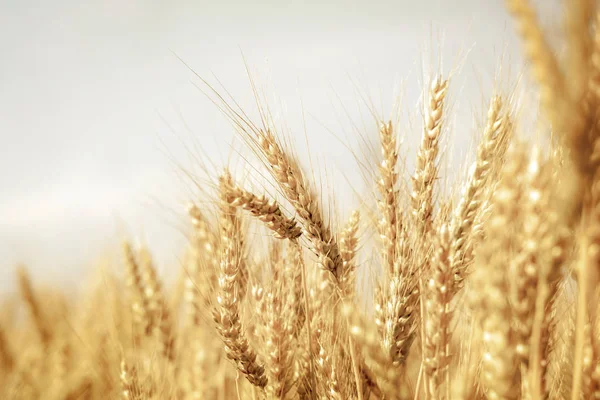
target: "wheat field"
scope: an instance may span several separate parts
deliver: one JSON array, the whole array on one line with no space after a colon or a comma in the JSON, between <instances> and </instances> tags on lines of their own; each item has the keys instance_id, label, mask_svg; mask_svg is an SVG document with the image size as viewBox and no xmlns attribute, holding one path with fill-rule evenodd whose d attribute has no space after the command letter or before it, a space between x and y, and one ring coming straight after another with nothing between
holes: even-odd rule
<instances>
[{"instance_id":1,"label":"wheat field","mask_svg":"<svg viewBox=\"0 0 600 400\"><path fill-rule=\"evenodd\" d=\"M414 166L409 167L400 151L399 141L408 135L383 116L378 121L379 162L371 164L373 199L354 210L340 210L314 178L320 172L304 168L286 137L277 130L267 107L261 108L260 121L251 121L237 104L227 101L207 83L205 87L255 157L255 168L261 168L270 186L250 185L224 165L204 191L208 198L189 199L187 248L182 249L181 264L170 267L179 278L170 286L158 275L151 249L126 239L115 267L96 271L87 290L76 296L56 288L39 286L24 265L17 268L18 298L7 296L0 304L0 399L303 399L600 399L600 150L600 12L594 0L566 0L560 50L549 41L529 0L506 0L506 9L512 15L528 64L525 72L536 85L539 103L528 109L509 92L488 93L487 116L477 137L475 160L462 181L445 188L441 168L452 90L452 78L434 74L424 92L421 138ZM541 134L527 135L519 115L534 115Z\"/></svg>"}]
</instances>

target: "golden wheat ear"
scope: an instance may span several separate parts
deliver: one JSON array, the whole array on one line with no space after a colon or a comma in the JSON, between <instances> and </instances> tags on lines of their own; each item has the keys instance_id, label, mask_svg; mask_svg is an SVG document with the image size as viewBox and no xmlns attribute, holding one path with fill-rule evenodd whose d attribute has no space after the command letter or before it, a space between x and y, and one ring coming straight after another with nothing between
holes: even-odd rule
<instances>
[{"instance_id":1,"label":"golden wheat ear","mask_svg":"<svg viewBox=\"0 0 600 400\"><path fill-rule=\"evenodd\" d=\"M286 198L293 206L302 222L304 233L309 240L322 268L330 272L337 284L343 266L337 241L333 235L330 227L325 221L315 192L309 183L297 162L291 155L284 151L271 131L267 130L259 132L258 143L258 148L266 161L272 175Z\"/></svg>"},{"instance_id":2,"label":"golden wheat ear","mask_svg":"<svg viewBox=\"0 0 600 400\"><path fill-rule=\"evenodd\" d=\"M411 195L411 201L415 227L419 235L426 236L431 228L433 221L434 184L437 178L437 159L442 128L444 105L449 81L437 78L432 83L429 93L425 119L425 125L421 143L417 156L415 171L412 178L413 188Z\"/></svg>"},{"instance_id":3,"label":"golden wheat ear","mask_svg":"<svg viewBox=\"0 0 600 400\"><path fill-rule=\"evenodd\" d=\"M487 186L497 182L490 182L494 168L498 168L497 164L503 158L510 141L510 125L507 112L504 108L502 98L496 95L491 100L487 116L487 121L483 136L477 150L477 157L469 176L462 196L452 219L451 230L451 246L450 250L451 266L457 277L459 285L464 278L468 266L466 252L470 245L469 241L475 240L471 235L477 216L481 213L484 200L484 192Z\"/></svg>"},{"instance_id":4,"label":"golden wheat ear","mask_svg":"<svg viewBox=\"0 0 600 400\"><path fill-rule=\"evenodd\" d=\"M235 362L238 369L247 379L250 383L264 390L268 382L264 368L258 361L256 352L251 348L243 330L241 318L241 289L243 277L240 270L241 259L240 248L240 226L236 213L236 207L232 204L231 199L228 195L227 190L232 184L231 176L227 171L220 179L219 192L220 196L222 252L220 265L219 286L217 297L217 305L213 312L213 316L217 331L223 341L225 352L228 358Z\"/></svg>"},{"instance_id":5,"label":"golden wheat ear","mask_svg":"<svg viewBox=\"0 0 600 400\"><path fill-rule=\"evenodd\" d=\"M255 217L264 223L268 228L274 232L277 238L284 239L297 239L302 233L301 229L297 226L295 219L285 217L282 213L280 207L274 200L270 201L263 196L257 196L235 185L231 182L225 180L225 193L229 201L233 206L240 207L248 211Z\"/></svg>"},{"instance_id":6,"label":"golden wheat ear","mask_svg":"<svg viewBox=\"0 0 600 400\"><path fill-rule=\"evenodd\" d=\"M392 274L396 260L396 256L398 229L399 222L398 217L400 214L398 207L399 200L396 185L398 178L398 174L396 170L398 159L398 154L396 134L390 121L387 123L381 124L379 132L381 147L381 151L383 159L379 168L379 178L377 182L377 187L381 198L378 203L378 207L381 215L381 219L379 223L380 236L382 240L382 261L384 264L384 269L388 274Z\"/></svg>"}]
</instances>

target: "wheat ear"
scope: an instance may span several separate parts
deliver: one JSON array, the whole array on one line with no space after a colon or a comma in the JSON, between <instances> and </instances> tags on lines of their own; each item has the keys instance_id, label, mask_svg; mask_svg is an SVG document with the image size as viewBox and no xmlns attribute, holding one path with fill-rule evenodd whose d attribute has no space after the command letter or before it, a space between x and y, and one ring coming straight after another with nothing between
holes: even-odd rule
<instances>
[{"instance_id":1,"label":"wheat ear","mask_svg":"<svg viewBox=\"0 0 600 400\"><path fill-rule=\"evenodd\" d=\"M396 168L398 161L398 152L395 133L391 122L381 124L379 132L383 159L379 168L379 179L376 184L382 199L378 203L381 216L379 224L380 235L382 240L382 259L384 267L388 274L392 274L396 258L395 254L396 250L396 241L398 234L398 192L396 188L396 183L398 179L398 175Z\"/></svg>"},{"instance_id":2,"label":"wheat ear","mask_svg":"<svg viewBox=\"0 0 600 400\"><path fill-rule=\"evenodd\" d=\"M283 215L279 206L275 201L269 201L263 196L258 196L232 184L224 189L226 194L229 198L228 200L232 205L240 207L248 211L255 217L264 223L268 228L274 232L277 238L297 239L301 234L301 230L297 225L294 219L288 218Z\"/></svg>"},{"instance_id":3,"label":"wheat ear","mask_svg":"<svg viewBox=\"0 0 600 400\"><path fill-rule=\"evenodd\" d=\"M221 238L222 248L217 305L213 313L213 317L219 334L224 343L224 347L227 357L235 362L238 369L252 384L263 389L267 384L268 380L265 374L264 367L258 363L256 353L250 346L244 334L241 320L240 289L241 283L240 264L241 260L240 247L240 225L236 215L236 207L228 201L227 189L231 184L231 176L226 172L220 179Z\"/></svg>"},{"instance_id":4,"label":"wheat ear","mask_svg":"<svg viewBox=\"0 0 600 400\"><path fill-rule=\"evenodd\" d=\"M509 141L508 134L509 130L501 98L495 95L491 101L487 116L487 121L482 140L478 147L476 160L473 166L461 199L452 220L451 231L451 246L450 251L451 267L461 282L466 272L465 254L468 241L472 240L471 235L473 225L482 207L483 193L493 167L496 160L503 159Z\"/></svg>"},{"instance_id":5,"label":"wheat ear","mask_svg":"<svg viewBox=\"0 0 600 400\"><path fill-rule=\"evenodd\" d=\"M432 83L429 93L428 103L425 112L425 126L420 147L417 156L415 172L412 178L413 188L411 195L412 210L415 226L419 235L423 236L429 233L433 222L433 196L434 184L437 178L438 169L436 165L442 126L444 102L447 93L448 81L437 78Z\"/></svg>"},{"instance_id":6,"label":"wheat ear","mask_svg":"<svg viewBox=\"0 0 600 400\"><path fill-rule=\"evenodd\" d=\"M505 264L505 255L513 249L512 237L508 227L516 217L521 193L518 177L522 173L524 154L517 151L505 167L500 185L493 196L494 213L487 222L486 234L488 235L477 257L477 269L474 276L474 283L479 289L473 305L478 309L485 350L482 367L482 381L486 388L488 398L500 399L517 397L519 388L519 378L514 347L514 334L508 321L512 320L512 311L507 297L508 285Z\"/></svg>"},{"instance_id":7,"label":"wheat ear","mask_svg":"<svg viewBox=\"0 0 600 400\"><path fill-rule=\"evenodd\" d=\"M310 186L297 162L281 147L272 133L268 130L259 132L259 148L266 160L277 183L287 199L292 204L303 223L304 233L310 241L314 251L319 258L319 262L322 268L332 273L337 282L343 266L337 242L333 236L330 228L325 222L316 195Z\"/></svg>"}]
</instances>

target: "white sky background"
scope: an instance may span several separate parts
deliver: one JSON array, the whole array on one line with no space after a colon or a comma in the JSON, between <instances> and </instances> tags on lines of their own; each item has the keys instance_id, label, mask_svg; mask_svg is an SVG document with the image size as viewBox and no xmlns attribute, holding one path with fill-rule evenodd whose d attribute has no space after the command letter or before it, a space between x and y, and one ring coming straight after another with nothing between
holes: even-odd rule
<instances>
[{"instance_id":1,"label":"white sky background","mask_svg":"<svg viewBox=\"0 0 600 400\"><path fill-rule=\"evenodd\" d=\"M331 174L357 175L358 167L350 151L339 144L339 137L356 151L359 139L344 116L344 107L359 124L364 116L361 132L375 140L377 131L357 93L370 96L386 118L393 107L394 93L403 93L403 108L414 118L402 121L409 128L405 144L414 150L420 138L419 99L424 66L431 66L432 55L441 56L443 74L461 66L450 87L454 165L462 165L477 124L481 122L500 58L505 53L503 80L518 71L521 60L512 24L499 0L289 1L92 1L0 1L0 264L4 270L0 290L12 287L14 264L24 261L38 279L54 282L75 282L82 278L106 249L116 248L124 232L142 236L161 261L162 269L173 265L181 252L182 238L175 226L173 212L182 214L186 192L166 151L181 165L190 167L185 145L196 141L218 164L227 158L235 135L230 125L211 102L189 82L194 77L171 52L175 52L202 76L214 82L213 73L245 108L253 109L254 105L241 53L266 93L282 111L278 115L290 128L290 134L303 144L301 100L306 114L309 147ZM335 186L337 196L351 197L351 190L337 179ZM160 115L175 127L176 134L167 129ZM544 11L545 17L558 3L552 0ZM192 128L193 138L184 128L183 119Z\"/></svg>"}]
</instances>

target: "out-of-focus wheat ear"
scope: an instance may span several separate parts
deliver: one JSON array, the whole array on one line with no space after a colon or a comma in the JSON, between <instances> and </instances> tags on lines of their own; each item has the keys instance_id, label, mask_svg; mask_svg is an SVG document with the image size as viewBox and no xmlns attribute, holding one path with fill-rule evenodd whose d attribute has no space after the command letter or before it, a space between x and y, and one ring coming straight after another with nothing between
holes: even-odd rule
<instances>
[{"instance_id":1,"label":"out-of-focus wheat ear","mask_svg":"<svg viewBox=\"0 0 600 400\"><path fill-rule=\"evenodd\" d=\"M356 263L355 259L358 243L358 237L357 237L360 218L360 213L356 210L352 212L352 213L349 219L340 235L340 252L343 264L343 269L340 278L340 285L344 298L350 298L354 297L356 290Z\"/></svg>"},{"instance_id":2,"label":"out-of-focus wheat ear","mask_svg":"<svg viewBox=\"0 0 600 400\"><path fill-rule=\"evenodd\" d=\"M513 309L513 323L517 357L522 365L522 374L528 378L523 382L530 395L535 398L548 396L551 388L548 382L547 370L550 359L550 338L554 324L553 320L555 313L554 306L562 276L562 270L567 258L570 234L563 221L553 207L551 200L553 188L551 165L548 161L541 162L539 157L533 156L524 177L525 191L521 207L521 222L514 222L515 228L520 229L519 244L514 248L517 252L510 265L511 281L510 297Z\"/></svg>"},{"instance_id":3,"label":"out-of-focus wheat ear","mask_svg":"<svg viewBox=\"0 0 600 400\"><path fill-rule=\"evenodd\" d=\"M450 324L452 317L451 301L453 296L454 275L450 265L449 253L450 247L449 232L447 226L442 225L434 242L430 276L424 289L423 297L425 302L425 314L423 318L425 326L425 352L423 358L426 387L430 397L435 399L444 397L440 387L445 383L448 387L450 383L448 367L451 361L450 346Z\"/></svg>"},{"instance_id":4,"label":"out-of-focus wheat ear","mask_svg":"<svg viewBox=\"0 0 600 400\"><path fill-rule=\"evenodd\" d=\"M124 358L122 358L120 366L121 396L125 400L142 400L143 396L142 389L139 384L137 372L137 369L129 366L126 362Z\"/></svg>"},{"instance_id":5,"label":"out-of-focus wheat ear","mask_svg":"<svg viewBox=\"0 0 600 400\"><path fill-rule=\"evenodd\" d=\"M226 188L231 204L238 206L249 212L255 217L264 223L268 228L274 232L276 237L280 239L296 239L302 234L301 230L297 225L295 219L284 217L278 204L273 200L269 201L263 196L257 196L235 185L231 184L231 186Z\"/></svg>"},{"instance_id":6,"label":"out-of-focus wheat ear","mask_svg":"<svg viewBox=\"0 0 600 400\"><path fill-rule=\"evenodd\" d=\"M379 229L382 242L382 261L385 269L389 274L393 273L393 269L395 260L396 240L398 229L398 192L396 185L398 178L398 174L396 168L398 161L398 151L396 137L391 121L387 123L382 123L379 130L382 155L383 159L379 168L379 175L377 183L377 187L380 195L380 199L378 205L381 216L379 223Z\"/></svg>"},{"instance_id":7,"label":"out-of-focus wheat ear","mask_svg":"<svg viewBox=\"0 0 600 400\"><path fill-rule=\"evenodd\" d=\"M572 399L580 398L580 393L586 390L585 378L586 346L589 354L592 352L592 343L586 343L586 334L591 330L595 330L596 326L590 327L590 319L595 324L597 320L597 313L598 295L597 286L600 273L600 228L598 224L600 220L600 180L597 172L591 185L589 197L584 210L583 220L586 225L582 238L579 242L580 250L579 263L577 267L577 279L578 283L575 340L575 354L573 370L573 384Z\"/></svg>"},{"instance_id":8,"label":"out-of-focus wheat ear","mask_svg":"<svg viewBox=\"0 0 600 400\"><path fill-rule=\"evenodd\" d=\"M529 0L506 0L505 3L517 26L517 30L522 40L526 56L530 62L533 76L539 86L542 105L554 127L558 130L564 122L562 120L561 99L564 95L565 82L557 59L545 37L535 11Z\"/></svg>"},{"instance_id":9,"label":"out-of-focus wheat ear","mask_svg":"<svg viewBox=\"0 0 600 400\"><path fill-rule=\"evenodd\" d=\"M228 358L235 362L238 369L247 379L250 383L264 390L268 382L263 366L258 362L256 353L251 347L244 333L241 320L241 297L240 289L242 276L240 270L241 258L239 221L236 216L236 207L228 201L230 199L226 192L227 187L231 185L231 175L227 171L219 178L219 185L221 224L221 259L217 303L213 315L217 331L223 341L225 352Z\"/></svg>"},{"instance_id":10,"label":"out-of-focus wheat ear","mask_svg":"<svg viewBox=\"0 0 600 400\"><path fill-rule=\"evenodd\" d=\"M590 134L593 147L591 155L591 161L596 170L600 161L600 123L599 119L600 101L600 11L596 13L591 55L588 79L587 95L585 99L585 103L588 108L589 117L591 118L591 125Z\"/></svg>"},{"instance_id":11,"label":"out-of-focus wheat ear","mask_svg":"<svg viewBox=\"0 0 600 400\"><path fill-rule=\"evenodd\" d=\"M598 303L589 303L594 310L590 310L590 316L589 321L586 325L585 329L586 333L586 340L584 349L584 353L582 369L582 388L583 398L588 399L596 399L600 398L600 335L598 319Z\"/></svg>"},{"instance_id":12,"label":"out-of-focus wheat ear","mask_svg":"<svg viewBox=\"0 0 600 400\"><path fill-rule=\"evenodd\" d=\"M269 374L269 384L266 392L275 399L286 399L294 385L293 376L294 354L292 347L294 336L294 320L283 316L291 309L290 296L286 295L289 288L283 278L279 277L271 282L271 287L267 295L265 300L267 311L266 315L265 336L265 359Z\"/></svg>"},{"instance_id":13,"label":"out-of-focus wheat ear","mask_svg":"<svg viewBox=\"0 0 600 400\"><path fill-rule=\"evenodd\" d=\"M139 256L142 272L142 277L145 289L144 292L148 306L150 323L151 329L155 330L160 348L160 353L170 361L175 361L174 349L175 345L172 316L167 302L151 256L148 250L143 246L139 252Z\"/></svg>"},{"instance_id":14,"label":"out-of-focus wheat ear","mask_svg":"<svg viewBox=\"0 0 600 400\"><path fill-rule=\"evenodd\" d=\"M128 289L130 298L130 303L134 324L134 338L138 339L140 334L147 336L150 335L152 327L151 325L149 305L145 293L145 289L140 267L129 242L124 241L123 245L126 279L126 285Z\"/></svg>"},{"instance_id":15,"label":"out-of-focus wheat ear","mask_svg":"<svg viewBox=\"0 0 600 400\"><path fill-rule=\"evenodd\" d=\"M0 369L6 377L11 371L14 365L15 361L12 350L7 338L4 329L0 324Z\"/></svg>"},{"instance_id":16,"label":"out-of-focus wheat ear","mask_svg":"<svg viewBox=\"0 0 600 400\"><path fill-rule=\"evenodd\" d=\"M17 271L19 290L22 298L25 303L30 314L33 323L43 345L47 347L50 343L52 339L52 331L46 319L40 306L40 301L33 287L29 273L24 266L19 266Z\"/></svg>"},{"instance_id":17,"label":"out-of-focus wheat ear","mask_svg":"<svg viewBox=\"0 0 600 400\"><path fill-rule=\"evenodd\" d=\"M448 85L448 81L437 77L432 83L429 93L427 106L425 110L425 125L421 143L417 156L415 172L412 178L413 189L411 195L412 211L417 234L423 236L429 233L433 222L433 210L434 188L438 170L437 159L442 128L444 105Z\"/></svg>"},{"instance_id":18,"label":"out-of-focus wheat ear","mask_svg":"<svg viewBox=\"0 0 600 400\"><path fill-rule=\"evenodd\" d=\"M296 160L284 151L271 131L260 131L258 139L258 148L263 155L274 178L288 201L292 204L303 223L304 233L309 240L322 268L330 272L337 283L343 264L340 256L338 244L336 238L332 235L330 226L325 221L314 189L310 186Z\"/></svg>"},{"instance_id":19,"label":"out-of-focus wheat ear","mask_svg":"<svg viewBox=\"0 0 600 400\"><path fill-rule=\"evenodd\" d=\"M473 225L482 207L484 191L494 164L498 160L503 158L508 146L510 128L507 123L507 115L503 107L502 99L498 96L494 96L491 101L487 116L487 121L483 136L477 150L477 158L471 168L468 179L461 198L453 217L451 228L451 246L450 250L451 266L455 273L460 284L464 278L467 266L465 262L465 251L469 241L473 239L471 235Z\"/></svg>"},{"instance_id":20,"label":"out-of-focus wheat ear","mask_svg":"<svg viewBox=\"0 0 600 400\"><path fill-rule=\"evenodd\" d=\"M510 289L509 296L513 309L514 320L512 321L514 332L517 358L523 365L523 372L526 373L529 364L530 344L533 327L538 290L543 258L540 247L543 241L547 241L547 236L552 233L547 231L546 214L550 208L547 195L549 183L540 172L540 160L538 154L532 156L524 178L525 184L521 210L518 218L514 218L512 222L516 232L520 232L515 256L509 261L509 271L511 278L509 282Z\"/></svg>"},{"instance_id":21,"label":"out-of-focus wheat ear","mask_svg":"<svg viewBox=\"0 0 600 400\"><path fill-rule=\"evenodd\" d=\"M383 295L379 300L376 306L376 324L380 326L383 333L383 339L382 346L393 362L398 365L404 365L406 361L411 347L417 333L417 323L419 315L419 291L418 282L415 276L407 273L405 274L399 274L390 278L387 283ZM383 316L383 321L379 320Z\"/></svg>"},{"instance_id":22,"label":"out-of-focus wheat ear","mask_svg":"<svg viewBox=\"0 0 600 400\"><path fill-rule=\"evenodd\" d=\"M288 252L289 258L287 262L287 276L292 282L291 301L293 324L293 333L294 337L298 337L300 335L306 321L307 316L303 278L303 271L305 268L304 259L301 246L296 240L290 243Z\"/></svg>"},{"instance_id":23,"label":"out-of-focus wheat ear","mask_svg":"<svg viewBox=\"0 0 600 400\"><path fill-rule=\"evenodd\" d=\"M320 344L315 366L316 364L317 380L321 388L320 392L322 397L333 400L342 400L342 395L340 387L335 371L335 364L329 352Z\"/></svg>"},{"instance_id":24,"label":"out-of-focus wheat ear","mask_svg":"<svg viewBox=\"0 0 600 400\"><path fill-rule=\"evenodd\" d=\"M566 73L569 78L566 83L569 85L570 92L574 99L581 99L585 94L590 68L590 58L592 51L592 25L596 12L596 0L571 0L566 3L566 8L565 12L566 16L566 30L567 42Z\"/></svg>"},{"instance_id":25,"label":"out-of-focus wheat ear","mask_svg":"<svg viewBox=\"0 0 600 400\"><path fill-rule=\"evenodd\" d=\"M524 168L525 154L521 148L512 154L503 172L500 184L493 196L492 202L494 210L486 225L486 238L476 257L477 268L473 276L473 285L478 288L474 293L472 300L473 307L477 313L482 334L485 351L483 359L481 376L488 398L494 399L515 398L519 395L520 378L514 345L514 333L511 328L512 312L507 294L509 289L506 262L507 257L511 257L511 250L514 246L514 238L510 229L512 221L516 218L521 202L520 176Z\"/></svg>"},{"instance_id":26,"label":"out-of-focus wheat ear","mask_svg":"<svg viewBox=\"0 0 600 400\"><path fill-rule=\"evenodd\" d=\"M212 296L215 289L218 284L217 279L217 274L219 266L218 245L218 237L203 214L198 206L192 203L188 206L187 210L192 223L193 229L190 239L190 257L185 285L185 297L187 305L187 325L189 328L196 327L202 324L206 316L206 312L212 302Z\"/></svg>"},{"instance_id":27,"label":"out-of-focus wheat ear","mask_svg":"<svg viewBox=\"0 0 600 400\"><path fill-rule=\"evenodd\" d=\"M540 89L541 105L552 125L553 132L557 135L559 142L568 150L569 162L560 172L564 175L561 199L563 203L561 207L562 217L572 225L578 222L581 214L582 192L585 188L585 180L589 178L590 172L589 156L591 149L587 132L588 120L579 99L574 99L568 89L565 77L553 52L551 47L545 38L534 9L529 0L506 0L506 4L516 23L518 31L522 39L526 55L530 63L533 76ZM569 76L569 82L574 77Z\"/></svg>"},{"instance_id":28,"label":"out-of-focus wheat ear","mask_svg":"<svg viewBox=\"0 0 600 400\"><path fill-rule=\"evenodd\" d=\"M385 397L391 399L405 399L410 391L400 379L400 371L391 358L382 350L381 345L380 338L376 331L370 329L364 318L352 303L344 303L342 307L342 315L346 318L351 336L353 338L365 361L370 367L369 379L374 381Z\"/></svg>"},{"instance_id":29,"label":"out-of-focus wheat ear","mask_svg":"<svg viewBox=\"0 0 600 400\"><path fill-rule=\"evenodd\" d=\"M73 363L73 346L68 332L61 332L61 335L57 337L53 344L49 359L49 363L51 366L52 384L48 391L60 394L64 394L65 388L72 380L73 371L71 370Z\"/></svg>"}]
</instances>

